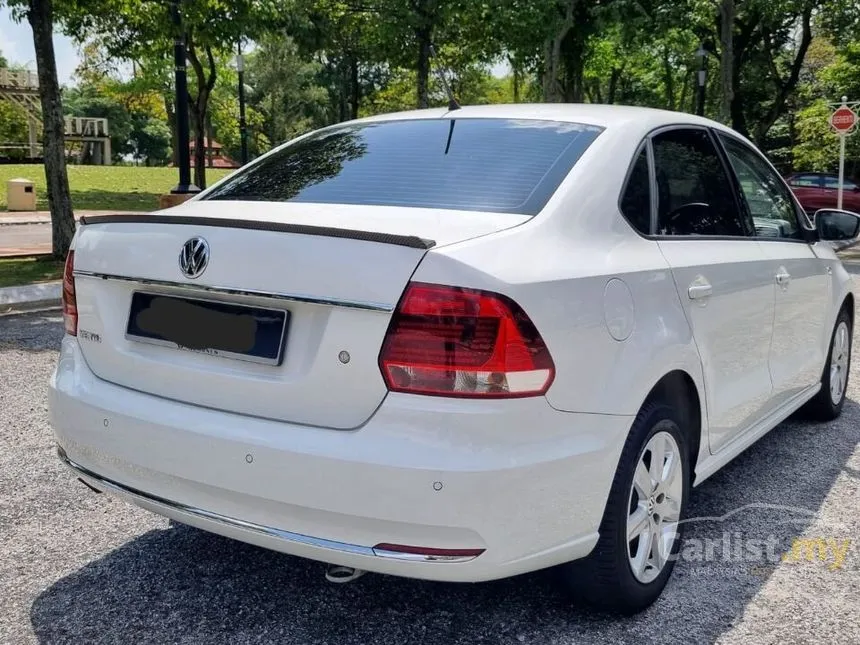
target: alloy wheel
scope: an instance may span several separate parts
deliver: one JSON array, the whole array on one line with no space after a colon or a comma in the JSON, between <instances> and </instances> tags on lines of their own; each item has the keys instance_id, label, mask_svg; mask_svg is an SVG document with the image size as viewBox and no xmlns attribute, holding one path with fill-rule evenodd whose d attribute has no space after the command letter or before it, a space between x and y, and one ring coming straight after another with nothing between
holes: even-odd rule
<instances>
[{"instance_id":1,"label":"alloy wheel","mask_svg":"<svg viewBox=\"0 0 860 645\"><path fill-rule=\"evenodd\" d=\"M645 584L652 582L664 568L669 558L677 533L684 490L684 477L680 449L676 440L668 431L660 430L651 437L638 459L629 498L626 540L629 564L636 579Z\"/></svg>"},{"instance_id":2,"label":"alloy wheel","mask_svg":"<svg viewBox=\"0 0 860 645\"><path fill-rule=\"evenodd\" d=\"M831 400L834 405L838 405L843 397L848 377L848 370L850 346L850 339L848 325L845 321L841 321L837 327L834 336L830 364L830 392Z\"/></svg>"}]
</instances>

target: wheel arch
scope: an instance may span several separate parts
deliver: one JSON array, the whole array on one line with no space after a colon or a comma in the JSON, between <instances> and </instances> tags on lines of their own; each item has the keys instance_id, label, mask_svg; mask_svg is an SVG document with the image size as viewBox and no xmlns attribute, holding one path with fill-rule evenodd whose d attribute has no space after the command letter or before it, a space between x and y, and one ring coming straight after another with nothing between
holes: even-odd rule
<instances>
[{"instance_id":1,"label":"wheel arch","mask_svg":"<svg viewBox=\"0 0 860 645\"><path fill-rule=\"evenodd\" d=\"M853 328L854 324L855 312L855 304L854 295L852 292L848 292L845 297L842 303L840 310L846 310L848 314Z\"/></svg>"},{"instance_id":2,"label":"wheel arch","mask_svg":"<svg viewBox=\"0 0 860 645\"><path fill-rule=\"evenodd\" d=\"M707 442L703 440L705 429L702 401L697 385L692 376L682 369L675 369L665 374L652 388L644 401L643 405L659 400L668 404L680 412L689 441L691 470L691 482L695 480L695 470L699 460L700 452Z\"/></svg>"}]
</instances>

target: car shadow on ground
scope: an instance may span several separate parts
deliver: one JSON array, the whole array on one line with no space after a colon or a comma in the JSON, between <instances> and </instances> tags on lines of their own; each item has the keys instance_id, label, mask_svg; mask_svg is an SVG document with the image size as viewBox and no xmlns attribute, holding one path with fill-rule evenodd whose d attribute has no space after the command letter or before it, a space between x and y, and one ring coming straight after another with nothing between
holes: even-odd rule
<instances>
[{"instance_id":1,"label":"car shadow on ground","mask_svg":"<svg viewBox=\"0 0 860 645\"><path fill-rule=\"evenodd\" d=\"M176 642L237 643L276 642L340 644L586 642L711 643L736 622L778 564L761 559L734 561L718 549L713 560L681 560L662 598L648 610L627 620L604 615L571 604L553 583L551 571L483 584L434 583L369 574L343 586L327 583L322 564L278 554L183 526L147 532L56 582L37 597L31 608L31 623L40 642ZM684 541L722 538L766 540L776 535L783 554L808 526L860 440L860 405L848 400L841 422L820 424L788 420L692 493L690 518L719 517L736 510L729 518L690 522Z\"/></svg>"}]
</instances>

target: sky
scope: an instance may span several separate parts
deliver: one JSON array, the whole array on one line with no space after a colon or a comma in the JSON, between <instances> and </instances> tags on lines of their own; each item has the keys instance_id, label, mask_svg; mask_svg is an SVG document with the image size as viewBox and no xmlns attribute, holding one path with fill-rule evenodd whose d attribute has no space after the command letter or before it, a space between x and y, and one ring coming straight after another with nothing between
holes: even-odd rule
<instances>
[{"instance_id":1,"label":"sky","mask_svg":"<svg viewBox=\"0 0 860 645\"><path fill-rule=\"evenodd\" d=\"M9 8L0 8L0 52L11 63L23 65L35 71L36 67L31 28L26 22L16 23L12 20ZM57 63L59 80L61 84L69 84L79 61L77 50L69 38L61 34L55 34L54 39L55 55Z\"/></svg>"}]
</instances>

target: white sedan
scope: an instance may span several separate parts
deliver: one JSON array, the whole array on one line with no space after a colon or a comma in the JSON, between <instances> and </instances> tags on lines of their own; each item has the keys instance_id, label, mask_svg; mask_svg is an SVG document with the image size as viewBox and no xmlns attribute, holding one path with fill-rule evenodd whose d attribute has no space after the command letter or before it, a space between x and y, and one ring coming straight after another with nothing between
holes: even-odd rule
<instances>
[{"instance_id":1,"label":"white sedan","mask_svg":"<svg viewBox=\"0 0 860 645\"><path fill-rule=\"evenodd\" d=\"M683 114L607 105L519 105L424 110L359 120L312 132L266 154L183 205L155 214L86 217L79 228L64 276L65 337L50 388L50 409L60 457L82 481L179 522L272 549L331 563L331 575L347 581L366 571L445 581L485 581L554 566L577 597L623 612L641 611L660 595L675 564L689 492L796 410L828 420L839 415L845 399L854 317L851 280L827 240L855 244L860 218L840 211L819 211L815 229L778 173L748 141L715 122Z\"/></svg>"}]
</instances>

